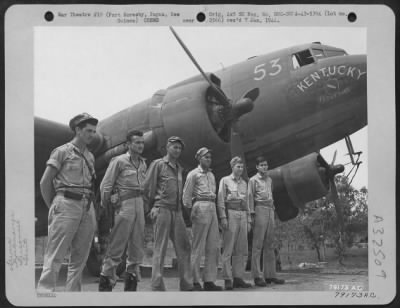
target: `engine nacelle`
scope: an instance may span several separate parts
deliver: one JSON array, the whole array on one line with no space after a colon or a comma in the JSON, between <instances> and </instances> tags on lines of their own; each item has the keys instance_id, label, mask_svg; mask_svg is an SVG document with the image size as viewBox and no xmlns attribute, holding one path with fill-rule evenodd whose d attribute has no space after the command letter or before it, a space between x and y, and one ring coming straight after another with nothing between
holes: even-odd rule
<instances>
[{"instance_id":1,"label":"engine nacelle","mask_svg":"<svg viewBox=\"0 0 400 308\"><path fill-rule=\"evenodd\" d=\"M317 153L312 153L308 155L270 171L270 175L273 181L273 194L276 211L278 218L282 221L286 221L296 217L300 208L304 208L306 203L320 198L326 195L329 190L329 183L326 174L325 168L320 165L319 161L324 159Z\"/></svg>"},{"instance_id":2,"label":"engine nacelle","mask_svg":"<svg viewBox=\"0 0 400 308\"><path fill-rule=\"evenodd\" d=\"M179 136L184 140L186 147L182 154L181 158L184 163L193 164L195 154L200 146L212 147L214 152L229 154L229 147L220 137L211 123L209 115L207 111L207 91L209 84L203 79L199 79L185 84L182 86L176 86L165 90L157 99L159 104L152 103L154 107L150 112L150 122L152 127L157 126L161 128L157 131L153 130L156 135L160 153L165 153L165 149L166 139L171 136ZM152 118L156 119L153 122ZM219 163L215 160L214 163Z\"/></svg>"}]
</instances>

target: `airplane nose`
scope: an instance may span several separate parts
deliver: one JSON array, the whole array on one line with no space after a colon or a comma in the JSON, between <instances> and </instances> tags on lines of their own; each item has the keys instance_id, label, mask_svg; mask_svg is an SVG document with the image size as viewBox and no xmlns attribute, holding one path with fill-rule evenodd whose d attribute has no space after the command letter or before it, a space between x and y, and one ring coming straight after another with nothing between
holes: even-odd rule
<instances>
[{"instance_id":1,"label":"airplane nose","mask_svg":"<svg viewBox=\"0 0 400 308\"><path fill-rule=\"evenodd\" d=\"M351 81L353 90L361 96L366 98L367 92L367 55L349 55L346 63L349 68L347 73L347 77L352 79ZM351 70L351 72L348 71Z\"/></svg>"},{"instance_id":2,"label":"airplane nose","mask_svg":"<svg viewBox=\"0 0 400 308\"><path fill-rule=\"evenodd\" d=\"M327 58L319 63L320 70L325 70L326 75L331 78L334 77L338 78L343 79L350 82L355 81L366 80L366 76L367 72L366 68L367 66L366 59L366 55L349 55L345 56L332 58Z\"/></svg>"},{"instance_id":3,"label":"airplane nose","mask_svg":"<svg viewBox=\"0 0 400 308\"><path fill-rule=\"evenodd\" d=\"M343 66L347 66L347 71L343 75L353 78L356 80L366 80L367 68L367 59L366 55L349 55L344 57L343 58L343 64L341 65L337 65L338 69L338 74L342 75L343 71L339 71L339 67Z\"/></svg>"},{"instance_id":4,"label":"airplane nose","mask_svg":"<svg viewBox=\"0 0 400 308\"><path fill-rule=\"evenodd\" d=\"M293 73L293 82L290 86L288 92L288 101L298 106L293 111L293 117L301 117L317 110L325 110L328 114L332 108L342 111L342 116L346 117L351 114L360 119L360 123L366 123L367 115L367 59L366 55L344 55L346 56L329 57L319 59L315 65L304 66Z\"/></svg>"},{"instance_id":5,"label":"airplane nose","mask_svg":"<svg viewBox=\"0 0 400 308\"><path fill-rule=\"evenodd\" d=\"M360 99L366 97L367 89L366 90L367 82L367 60L366 55L346 55L346 56L327 58L318 63L320 74L325 76L325 82L319 98L320 102L323 103L334 101L346 102L358 97L357 101L360 101ZM366 104L366 98L365 100L365 106Z\"/></svg>"}]
</instances>

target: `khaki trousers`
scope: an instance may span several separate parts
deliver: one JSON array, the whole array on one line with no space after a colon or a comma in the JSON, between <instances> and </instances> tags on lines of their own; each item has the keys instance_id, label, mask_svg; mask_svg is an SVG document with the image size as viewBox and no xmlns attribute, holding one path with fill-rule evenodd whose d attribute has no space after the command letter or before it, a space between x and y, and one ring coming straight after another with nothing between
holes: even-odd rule
<instances>
[{"instance_id":1,"label":"khaki trousers","mask_svg":"<svg viewBox=\"0 0 400 308\"><path fill-rule=\"evenodd\" d=\"M274 233L274 228L275 224L274 219L274 209L270 207L260 206L256 206L255 211L255 223L253 232L252 255L252 272L253 278L276 278L275 261L275 256L273 247ZM261 270L260 264L261 250L263 250L263 273Z\"/></svg>"},{"instance_id":2,"label":"khaki trousers","mask_svg":"<svg viewBox=\"0 0 400 308\"><path fill-rule=\"evenodd\" d=\"M185 224L183 219L182 212L178 211L174 211L166 208L160 207L154 226L154 240L153 259L151 285L153 291L165 291L166 289L163 279L164 261L168 244L170 238L174 246L178 262L178 267L180 282L180 290L184 291L192 288L193 285L190 265L191 247Z\"/></svg>"},{"instance_id":3,"label":"khaki trousers","mask_svg":"<svg viewBox=\"0 0 400 308\"><path fill-rule=\"evenodd\" d=\"M194 202L191 215L193 239L192 244L191 264L194 282L199 283L201 278L200 269L200 263L202 255L205 254L205 260L203 274L203 282L215 282L217 277L217 271L219 248L219 238L218 223L215 204L214 202L204 201Z\"/></svg>"},{"instance_id":4,"label":"khaki trousers","mask_svg":"<svg viewBox=\"0 0 400 308\"><path fill-rule=\"evenodd\" d=\"M223 252L222 256L223 270L223 279L227 279L232 280L232 276L235 278L244 278L245 266L247 259L248 253L247 230L247 212L245 211L228 210L228 229L223 231ZM232 263L230 262L232 257Z\"/></svg>"},{"instance_id":5,"label":"khaki trousers","mask_svg":"<svg viewBox=\"0 0 400 308\"><path fill-rule=\"evenodd\" d=\"M71 253L68 265L68 271L65 291L81 291L81 283L82 273L86 263L89 253L96 226L95 212L92 203L87 211L87 199L78 201L76 200L68 199L61 195L56 195L52 202L49 212L48 221L48 238L46 248L42 273L38 283L37 291L43 291L54 292L55 290L59 272L63 261L69 249Z\"/></svg>"},{"instance_id":6,"label":"khaki trousers","mask_svg":"<svg viewBox=\"0 0 400 308\"><path fill-rule=\"evenodd\" d=\"M117 279L116 269L121 261L125 249L127 246L127 256L126 271L133 274L136 274L138 279L140 279L140 269L139 265L143 262L144 254L144 236L145 222L142 196L122 201L120 210L115 213L114 225L111 232L109 245L103 262L101 274L108 277L115 283Z\"/></svg>"}]
</instances>

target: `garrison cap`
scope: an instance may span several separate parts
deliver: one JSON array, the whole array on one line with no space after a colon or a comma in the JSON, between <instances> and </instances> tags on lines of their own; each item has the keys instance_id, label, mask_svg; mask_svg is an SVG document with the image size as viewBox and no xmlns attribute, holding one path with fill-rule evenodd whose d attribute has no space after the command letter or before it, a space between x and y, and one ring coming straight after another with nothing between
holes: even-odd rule
<instances>
[{"instance_id":1,"label":"garrison cap","mask_svg":"<svg viewBox=\"0 0 400 308\"><path fill-rule=\"evenodd\" d=\"M230 162L230 163L232 169L236 164L243 164L243 161L239 156L235 156L237 157L232 158Z\"/></svg>"},{"instance_id":2,"label":"garrison cap","mask_svg":"<svg viewBox=\"0 0 400 308\"><path fill-rule=\"evenodd\" d=\"M204 156L208 153L212 152L211 150L205 147L203 147L199 149L195 155L195 158L198 160Z\"/></svg>"},{"instance_id":3,"label":"garrison cap","mask_svg":"<svg viewBox=\"0 0 400 308\"><path fill-rule=\"evenodd\" d=\"M184 142L183 142L182 138L181 138L177 136L172 136L168 138L168 140L167 145L171 143L175 143L177 142L181 144L183 149L185 146Z\"/></svg>"},{"instance_id":4,"label":"garrison cap","mask_svg":"<svg viewBox=\"0 0 400 308\"><path fill-rule=\"evenodd\" d=\"M69 125L72 131L75 131L76 126L84 122L88 122L93 125L97 125L98 121L98 120L87 113L84 113L77 115L70 120Z\"/></svg>"}]
</instances>

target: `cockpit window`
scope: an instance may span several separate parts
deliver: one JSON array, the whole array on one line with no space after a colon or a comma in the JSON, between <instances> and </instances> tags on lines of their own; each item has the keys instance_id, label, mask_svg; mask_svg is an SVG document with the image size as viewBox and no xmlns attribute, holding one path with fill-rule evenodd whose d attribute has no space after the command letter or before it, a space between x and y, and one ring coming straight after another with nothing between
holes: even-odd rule
<instances>
[{"instance_id":1,"label":"cockpit window","mask_svg":"<svg viewBox=\"0 0 400 308\"><path fill-rule=\"evenodd\" d=\"M297 59L296 55L292 55L293 68L296 69L297 69L301 66L300 65Z\"/></svg>"},{"instance_id":2,"label":"cockpit window","mask_svg":"<svg viewBox=\"0 0 400 308\"><path fill-rule=\"evenodd\" d=\"M315 62L313 56L310 51L311 50L307 49L296 53L292 55L292 60L294 69L296 69L303 66L314 63Z\"/></svg>"},{"instance_id":3,"label":"cockpit window","mask_svg":"<svg viewBox=\"0 0 400 308\"><path fill-rule=\"evenodd\" d=\"M324 58L325 57L324 52L322 49L318 49L314 48L312 50L313 55L315 58L317 60L321 58Z\"/></svg>"},{"instance_id":4,"label":"cockpit window","mask_svg":"<svg viewBox=\"0 0 400 308\"><path fill-rule=\"evenodd\" d=\"M331 50L327 49L325 50L327 57L343 56L347 54L344 50Z\"/></svg>"}]
</instances>

